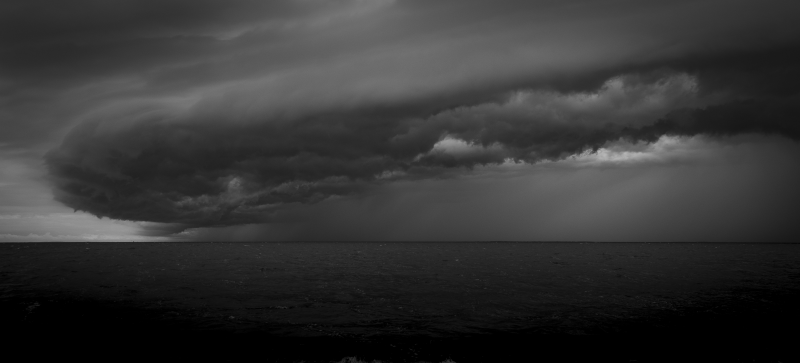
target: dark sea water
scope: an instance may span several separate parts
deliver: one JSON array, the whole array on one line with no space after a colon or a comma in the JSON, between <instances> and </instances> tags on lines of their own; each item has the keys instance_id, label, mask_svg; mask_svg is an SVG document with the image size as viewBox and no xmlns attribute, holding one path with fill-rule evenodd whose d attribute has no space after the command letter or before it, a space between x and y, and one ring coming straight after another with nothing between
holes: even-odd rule
<instances>
[{"instance_id":1,"label":"dark sea water","mask_svg":"<svg viewBox=\"0 0 800 363\"><path fill-rule=\"evenodd\" d=\"M14 332L13 347L64 343L57 353L92 358L104 347L113 347L119 357L147 357L163 347L176 357L196 356L235 361L255 351L263 362L333 362L349 356L386 362L440 362L449 358L456 362L547 361L791 361L800 357L793 349L800 336L800 244L638 243L369 243L72 243L0 244L0 305L4 330ZM29 354L57 354L49 349L27 348Z\"/></svg>"}]
</instances>

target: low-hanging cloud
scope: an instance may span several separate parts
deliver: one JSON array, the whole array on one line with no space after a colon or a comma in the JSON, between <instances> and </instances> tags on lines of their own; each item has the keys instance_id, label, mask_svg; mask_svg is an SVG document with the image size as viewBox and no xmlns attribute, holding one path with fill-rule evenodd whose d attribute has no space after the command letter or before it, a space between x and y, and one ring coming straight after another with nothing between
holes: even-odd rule
<instances>
[{"instance_id":1,"label":"low-hanging cloud","mask_svg":"<svg viewBox=\"0 0 800 363\"><path fill-rule=\"evenodd\" d=\"M540 88L514 89L490 97L485 101L430 112L430 100L396 102L374 99L335 109L308 99L311 111L283 114L250 112L247 122L226 122L223 112L213 109L214 102L200 103L202 107L178 107L172 104L145 104L127 108L117 117L102 113L76 127L58 148L52 150L45 156L57 199L70 207L104 217L126 220L171 223L170 232L192 227L217 226L270 222L284 206L301 203L313 203L335 196L357 194L374 185L400 179L428 178L467 170L475 166L513 162L536 163L594 151L615 140L654 142L664 135L690 136L699 134L721 136L748 133L773 133L800 140L800 109L796 96L772 95L741 100L738 96L704 89L699 77L686 72L664 71L626 74L610 78L595 90L566 92ZM236 105L224 104L223 110L236 109Z\"/></svg>"}]
</instances>

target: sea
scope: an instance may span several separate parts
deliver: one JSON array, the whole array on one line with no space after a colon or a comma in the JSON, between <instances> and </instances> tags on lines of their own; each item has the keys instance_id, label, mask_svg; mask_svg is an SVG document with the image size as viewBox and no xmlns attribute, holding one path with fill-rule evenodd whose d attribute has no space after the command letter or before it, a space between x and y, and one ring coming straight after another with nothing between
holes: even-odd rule
<instances>
[{"instance_id":1,"label":"sea","mask_svg":"<svg viewBox=\"0 0 800 363\"><path fill-rule=\"evenodd\" d=\"M450 242L118 243L0 243L0 323L11 336L2 339L6 351L21 350L31 358L76 357L85 360L121 360L212 359L218 361L249 361L255 353L259 362L424 362L613 361L628 362L695 361L788 362L800 359L800 307L800 244L744 243Z\"/></svg>"}]
</instances>

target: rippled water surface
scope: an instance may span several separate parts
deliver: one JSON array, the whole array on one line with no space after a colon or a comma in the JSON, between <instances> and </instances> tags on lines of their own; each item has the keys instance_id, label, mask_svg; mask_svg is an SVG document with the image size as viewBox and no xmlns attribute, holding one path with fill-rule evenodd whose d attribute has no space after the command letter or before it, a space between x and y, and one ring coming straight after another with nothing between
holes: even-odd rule
<instances>
[{"instance_id":1,"label":"rippled water surface","mask_svg":"<svg viewBox=\"0 0 800 363\"><path fill-rule=\"evenodd\" d=\"M371 243L78 243L0 244L0 298L7 318L25 324L64 313L58 304L118 306L147 314L148 319L201 331L253 333L284 337L343 337L367 339L385 336L441 338L500 334L615 335L674 328L676 318L699 316L760 317L795 302L800 294L800 244L616 243Z\"/></svg>"}]
</instances>

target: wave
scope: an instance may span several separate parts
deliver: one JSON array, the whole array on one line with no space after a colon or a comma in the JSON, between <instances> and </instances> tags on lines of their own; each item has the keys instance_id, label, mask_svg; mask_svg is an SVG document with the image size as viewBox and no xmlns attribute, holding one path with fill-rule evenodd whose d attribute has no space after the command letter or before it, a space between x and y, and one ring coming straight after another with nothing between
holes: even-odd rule
<instances>
[{"instance_id":1,"label":"wave","mask_svg":"<svg viewBox=\"0 0 800 363\"><path fill-rule=\"evenodd\" d=\"M390 363L386 361L374 360L370 362L361 360L356 357L345 357L340 360L340 361L334 363ZM447 359L441 362L442 363L457 363L451 359ZM431 362L421 361L417 363L429 363Z\"/></svg>"}]
</instances>

